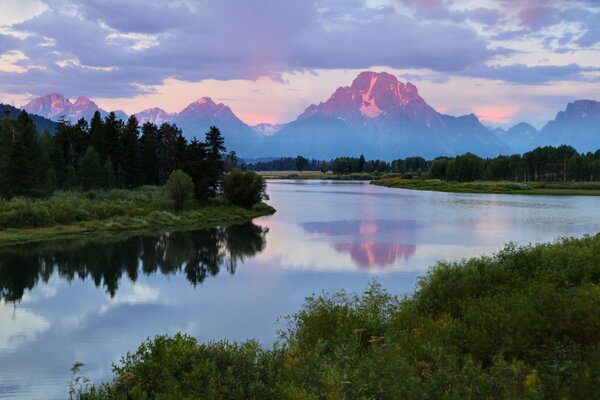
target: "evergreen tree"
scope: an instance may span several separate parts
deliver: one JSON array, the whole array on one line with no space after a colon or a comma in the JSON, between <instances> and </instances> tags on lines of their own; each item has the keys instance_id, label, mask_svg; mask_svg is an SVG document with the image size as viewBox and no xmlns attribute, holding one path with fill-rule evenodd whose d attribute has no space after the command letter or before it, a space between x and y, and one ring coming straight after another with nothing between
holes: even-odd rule
<instances>
[{"instance_id":1,"label":"evergreen tree","mask_svg":"<svg viewBox=\"0 0 600 400\"><path fill-rule=\"evenodd\" d=\"M53 152L53 145L51 135L46 131L44 131L40 139L39 146L39 150L40 158L38 164L39 169L38 174L38 181L37 186L40 191L47 195L52 194L57 187L57 179L52 158Z\"/></svg>"},{"instance_id":2,"label":"evergreen tree","mask_svg":"<svg viewBox=\"0 0 600 400\"><path fill-rule=\"evenodd\" d=\"M159 139L157 152L158 160L158 183L162 186L166 181L170 175L176 168L178 164L178 137L181 133L180 129L175 125L163 123L160 128L158 134Z\"/></svg>"},{"instance_id":3,"label":"evergreen tree","mask_svg":"<svg viewBox=\"0 0 600 400\"><path fill-rule=\"evenodd\" d=\"M27 196L32 195L35 184L35 170L33 160L29 158L29 152L23 140L22 134L15 129L14 134L14 138L11 142L5 160L3 168L3 177L2 188L3 196L10 198L16 196Z\"/></svg>"},{"instance_id":4,"label":"evergreen tree","mask_svg":"<svg viewBox=\"0 0 600 400\"><path fill-rule=\"evenodd\" d=\"M209 194L207 177L206 172L206 151L205 144L194 138L187 147L184 157L184 161L181 169L188 175L189 175L194 183L194 196L200 201L204 201L208 199Z\"/></svg>"},{"instance_id":5,"label":"evergreen tree","mask_svg":"<svg viewBox=\"0 0 600 400\"><path fill-rule=\"evenodd\" d=\"M209 197L214 197L219 189L222 175L225 169L225 166L223 160L223 154L226 150L224 144L224 140L218 128L214 126L212 126L205 136L205 143L207 158L206 166L207 188Z\"/></svg>"},{"instance_id":6,"label":"evergreen tree","mask_svg":"<svg viewBox=\"0 0 600 400\"><path fill-rule=\"evenodd\" d=\"M159 183L158 176L158 158L159 138L158 129L156 125L147 121L142 127L142 135L140 139L141 145L141 161L143 173L144 183L151 185L156 185Z\"/></svg>"},{"instance_id":7,"label":"evergreen tree","mask_svg":"<svg viewBox=\"0 0 600 400\"><path fill-rule=\"evenodd\" d=\"M299 155L298 155L295 160L295 168L300 172L304 171L308 165L308 160L305 158Z\"/></svg>"},{"instance_id":8,"label":"evergreen tree","mask_svg":"<svg viewBox=\"0 0 600 400\"><path fill-rule=\"evenodd\" d=\"M365 158L363 154L361 154L359 159L358 168L358 169L360 173L364 172L365 162L366 162Z\"/></svg>"},{"instance_id":9,"label":"evergreen tree","mask_svg":"<svg viewBox=\"0 0 600 400\"><path fill-rule=\"evenodd\" d=\"M139 139L139 128L138 121L135 115L133 115L128 118L123 137L123 162L124 182L126 187L136 187L142 184L143 182L141 159Z\"/></svg>"},{"instance_id":10,"label":"evergreen tree","mask_svg":"<svg viewBox=\"0 0 600 400\"><path fill-rule=\"evenodd\" d=\"M101 155L103 160L105 160L109 157L111 157L116 172L117 167L122 164L122 143L121 139L123 134L123 122L116 118L115 112L111 112L105 119L103 128L103 139Z\"/></svg>"},{"instance_id":11,"label":"evergreen tree","mask_svg":"<svg viewBox=\"0 0 600 400\"><path fill-rule=\"evenodd\" d=\"M115 187L115 181L116 181L114 169L111 158L109 157L108 157L105 163L103 168L103 172L102 176L103 180L102 184L105 189L111 189Z\"/></svg>"},{"instance_id":12,"label":"evergreen tree","mask_svg":"<svg viewBox=\"0 0 600 400\"><path fill-rule=\"evenodd\" d=\"M100 153L103 149L104 138L103 137L103 122L99 111L97 110L94 114L91 120L90 125L89 133L90 139L90 145L94 147Z\"/></svg>"},{"instance_id":13,"label":"evergreen tree","mask_svg":"<svg viewBox=\"0 0 600 400\"><path fill-rule=\"evenodd\" d=\"M81 187L85 190L90 190L99 188L102 184L102 169L98 152L91 146L90 146L81 160L78 172L79 180Z\"/></svg>"}]
</instances>

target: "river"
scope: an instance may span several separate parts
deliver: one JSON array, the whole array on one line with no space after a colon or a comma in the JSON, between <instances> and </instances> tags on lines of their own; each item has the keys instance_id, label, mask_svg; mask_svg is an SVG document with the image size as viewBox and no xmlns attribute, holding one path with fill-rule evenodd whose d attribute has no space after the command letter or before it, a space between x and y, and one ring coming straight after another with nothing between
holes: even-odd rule
<instances>
[{"instance_id":1,"label":"river","mask_svg":"<svg viewBox=\"0 0 600 400\"><path fill-rule=\"evenodd\" d=\"M306 296L323 291L360 291L373 278L394 294L410 294L415 288L417 279L438 261L494 254L510 241L523 245L554 240L561 236L578 236L600 232L600 197L578 197L459 194L414 191L384 188L363 182L301 181L268 181L270 202L278 211L275 215L261 218L243 226L174 233L44 243L0 249L0 398L66 399L71 366L76 360L85 364L81 372L95 381L111 378L111 364L129 351L134 351L145 338L164 333L187 332L201 341L256 338L268 346L277 338L278 317L298 311Z\"/></svg>"}]
</instances>

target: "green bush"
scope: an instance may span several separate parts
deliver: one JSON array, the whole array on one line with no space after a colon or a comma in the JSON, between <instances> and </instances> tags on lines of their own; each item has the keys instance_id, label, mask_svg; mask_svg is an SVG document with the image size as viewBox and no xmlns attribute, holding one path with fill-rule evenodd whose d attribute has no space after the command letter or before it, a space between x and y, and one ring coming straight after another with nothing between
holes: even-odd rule
<instances>
[{"instance_id":1,"label":"green bush","mask_svg":"<svg viewBox=\"0 0 600 400\"><path fill-rule=\"evenodd\" d=\"M266 182L262 176L252 171L245 172L235 168L233 171L223 177L223 193L226 200L231 204L249 208L265 199L269 199L266 193Z\"/></svg>"},{"instance_id":2,"label":"green bush","mask_svg":"<svg viewBox=\"0 0 600 400\"><path fill-rule=\"evenodd\" d=\"M396 399L409 398L454 399L538 399L597 398L597 389L600 384L600 252L600 235L578 239L565 239L560 242L520 248L510 245L493 257L476 258L456 263L438 263L419 283L415 294L401 300L385 291L376 283L371 283L361 295L349 295L343 292L310 297L300 311L286 319L287 324L280 334L281 341L268 350L251 341L238 345L226 342L199 344L187 335L159 336L142 344L136 353L126 355L114 369L115 381L92 389L83 397L91 399L141 398L288 399Z\"/></svg>"},{"instance_id":3,"label":"green bush","mask_svg":"<svg viewBox=\"0 0 600 400\"><path fill-rule=\"evenodd\" d=\"M173 202L175 211L182 211L187 201L192 198L194 191L194 184L190 176L181 170L175 170L169 177L165 185Z\"/></svg>"}]
</instances>

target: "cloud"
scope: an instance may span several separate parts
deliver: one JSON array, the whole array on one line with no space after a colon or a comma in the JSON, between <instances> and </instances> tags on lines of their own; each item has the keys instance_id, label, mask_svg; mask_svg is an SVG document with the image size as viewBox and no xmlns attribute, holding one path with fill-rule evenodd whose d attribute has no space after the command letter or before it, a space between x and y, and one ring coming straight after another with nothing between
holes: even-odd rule
<instances>
[{"instance_id":1,"label":"cloud","mask_svg":"<svg viewBox=\"0 0 600 400\"><path fill-rule=\"evenodd\" d=\"M115 2L96 0L46 0L34 13L5 19L7 23L0 27L0 85L3 93L30 93L38 95L56 91L71 97L83 95L105 99L149 95L159 86L171 80L186 82L243 80L257 83L266 76L271 82L284 84L284 78L291 73L309 74L318 71L358 70L375 67L410 70L424 81L445 82L452 77L483 78L517 84L540 84L562 80L587 82L600 63L580 52L600 42L600 12L589 3L574 7L567 2L490 0L484 4L474 0L349 0L342 2L335 0L258 0L250 2L238 0L126 0ZM234 97L225 91L219 96Z\"/></svg>"},{"instance_id":2,"label":"cloud","mask_svg":"<svg viewBox=\"0 0 600 400\"><path fill-rule=\"evenodd\" d=\"M436 71L456 71L491 59L499 54L472 28L444 22L420 21L395 11L389 6L368 7L366 0L353 0L342 5L330 0L302 0L291 2L275 0L260 0L249 2L230 0L195 2L144 2L132 0L117 3L93 0L72 3L66 8L56 1L48 11L11 27L29 35L16 43L14 38L0 42L0 49L21 51L26 57L17 64L24 69L37 65L45 68L21 74L0 73L0 82L8 91L39 93L59 91L69 95L125 96L143 93L145 87L158 84L168 78L192 81L207 79L256 79L263 76L279 79L284 72L326 68L367 68L374 65L384 65L394 68L427 68ZM476 13L481 20L494 19L488 11L479 9Z\"/></svg>"},{"instance_id":3,"label":"cloud","mask_svg":"<svg viewBox=\"0 0 600 400\"><path fill-rule=\"evenodd\" d=\"M573 63L565 66L548 65L528 66L524 64L515 64L503 66L494 66L482 65L470 67L463 72L464 76L476 77L496 80L500 80L513 83L530 84L541 84L553 81L569 80L580 81L588 80L585 74L591 72L600 71L600 68L585 68Z\"/></svg>"}]
</instances>

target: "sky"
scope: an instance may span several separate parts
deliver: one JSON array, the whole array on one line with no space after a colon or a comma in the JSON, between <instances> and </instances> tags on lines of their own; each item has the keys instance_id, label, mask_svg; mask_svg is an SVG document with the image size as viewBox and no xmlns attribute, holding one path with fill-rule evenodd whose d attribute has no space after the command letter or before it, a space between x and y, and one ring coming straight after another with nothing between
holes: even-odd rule
<instances>
[{"instance_id":1,"label":"sky","mask_svg":"<svg viewBox=\"0 0 600 400\"><path fill-rule=\"evenodd\" d=\"M21 106L36 96L57 92L74 99L82 95L91 98L103 109L133 113L156 105L171 113L206 95L229 106L245 123L284 123L295 119L308 105L326 100L338 87L350 85L354 77L362 70L386 71L417 86L422 97L438 111L453 115L475 113L485 125L506 127L525 120L539 128L575 99L600 99L600 1L518 0L223 0L0 0L0 102Z\"/></svg>"}]
</instances>

